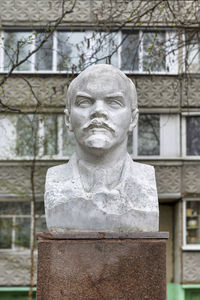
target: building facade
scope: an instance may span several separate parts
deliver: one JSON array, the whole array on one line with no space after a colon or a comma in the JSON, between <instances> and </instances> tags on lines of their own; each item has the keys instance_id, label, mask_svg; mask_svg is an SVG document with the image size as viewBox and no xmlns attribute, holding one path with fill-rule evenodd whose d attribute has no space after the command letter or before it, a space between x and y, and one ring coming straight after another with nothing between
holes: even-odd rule
<instances>
[{"instance_id":1,"label":"building facade","mask_svg":"<svg viewBox=\"0 0 200 300\"><path fill-rule=\"evenodd\" d=\"M37 231L46 231L43 202L44 185L46 170L51 166L62 163L69 159L74 147L73 135L66 131L63 112L67 87L72 78L81 70L92 63L110 63L122 69L135 84L137 89L140 114L138 126L129 137L128 149L134 160L155 166L160 208L160 231L169 231L170 235L167 245L167 276L168 300L193 300L200 299L200 138L199 130L200 124L200 103L199 99L200 59L198 37L195 33L188 44L184 43L190 33L186 27L178 32L173 19L158 5L151 20L148 13L137 22L132 18L136 3L144 1L113 1L113 7L108 6L108 1L78 0L70 13L66 14L56 29L54 24L62 14L61 1L0 0L1 9L0 28L0 80L16 65L14 70L0 90L0 98L2 111L0 115L0 215L0 264L1 268L0 285L0 299L12 299L20 294L22 299L26 299L30 280L30 246L33 242L32 231L33 195L36 199L35 214ZM24 63L17 66L18 62L36 49L49 32L50 25L53 33L39 50L28 58ZM183 1L185 5L174 7L174 12L181 8L183 13L190 1ZM152 7L160 1L152 1ZM145 10L143 5L138 13Z\"/></svg>"}]
</instances>

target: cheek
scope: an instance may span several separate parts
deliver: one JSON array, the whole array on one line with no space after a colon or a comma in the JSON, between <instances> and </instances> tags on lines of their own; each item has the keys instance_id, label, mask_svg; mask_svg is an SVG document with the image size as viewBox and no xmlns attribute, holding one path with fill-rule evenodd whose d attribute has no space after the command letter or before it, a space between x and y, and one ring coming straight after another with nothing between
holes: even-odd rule
<instances>
[{"instance_id":1,"label":"cheek","mask_svg":"<svg viewBox=\"0 0 200 300\"><path fill-rule=\"evenodd\" d=\"M80 127L80 126L82 122L81 119L82 121L81 115L75 111L71 111L70 120L71 125L74 130L75 128Z\"/></svg>"},{"instance_id":2,"label":"cheek","mask_svg":"<svg viewBox=\"0 0 200 300\"><path fill-rule=\"evenodd\" d=\"M114 121L115 125L119 128L119 130L123 131L121 130L128 130L129 127L131 122L131 114L129 113L121 113L123 114L116 115L114 119Z\"/></svg>"}]
</instances>

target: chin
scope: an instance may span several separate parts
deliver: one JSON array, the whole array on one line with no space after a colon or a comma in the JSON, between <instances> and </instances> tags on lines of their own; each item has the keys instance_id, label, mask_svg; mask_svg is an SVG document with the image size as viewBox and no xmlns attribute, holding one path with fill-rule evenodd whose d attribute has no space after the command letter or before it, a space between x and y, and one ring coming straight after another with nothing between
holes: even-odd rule
<instances>
[{"instance_id":1,"label":"chin","mask_svg":"<svg viewBox=\"0 0 200 300\"><path fill-rule=\"evenodd\" d=\"M102 135L102 136L100 135L96 136L94 135L90 137L86 140L85 145L87 147L91 149L104 151L110 149L111 147L111 143L110 139L106 136Z\"/></svg>"}]
</instances>

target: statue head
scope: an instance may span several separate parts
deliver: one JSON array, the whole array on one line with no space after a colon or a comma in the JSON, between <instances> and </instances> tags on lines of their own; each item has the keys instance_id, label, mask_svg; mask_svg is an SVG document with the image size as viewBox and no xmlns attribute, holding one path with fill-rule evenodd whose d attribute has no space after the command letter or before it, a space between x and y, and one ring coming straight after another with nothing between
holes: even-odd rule
<instances>
[{"instance_id":1,"label":"statue head","mask_svg":"<svg viewBox=\"0 0 200 300\"><path fill-rule=\"evenodd\" d=\"M110 65L102 64L94 65L89 67L79 74L71 83L68 89L66 103L65 115L66 123L70 130L74 132L75 138L79 146L88 150L99 150L106 151L123 143L127 143L127 138L128 132L133 130L137 123L138 118L137 97L135 86L131 80L120 70Z\"/></svg>"}]
</instances>

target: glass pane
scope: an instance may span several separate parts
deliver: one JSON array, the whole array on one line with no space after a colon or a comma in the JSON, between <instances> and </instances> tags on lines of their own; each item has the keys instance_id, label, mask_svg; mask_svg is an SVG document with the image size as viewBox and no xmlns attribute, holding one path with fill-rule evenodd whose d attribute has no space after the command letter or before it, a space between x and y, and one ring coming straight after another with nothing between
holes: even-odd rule
<instances>
[{"instance_id":1,"label":"glass pane","mask_svg":"<svg viewBox=\"0 0 200 300\"><path fill-rule=\"evenodd\" d=\"M46 224L46 220L44 216L42 217L37 217L36 222L36 232L47 232L48 230Z\"/></svg>"},{"instance_id":2,"label":"glass pane","mask_svg":"<svg viewBox=\"0 0 200 300\"><path fill-rule=\"evenodd\" d=\"M35 66L36 70L52 70L52 66L53 50L53 37L51 36L36 53L36 58ZM45 33L37 32L36 37L36 47L44 40L47 34L48 33Z\"/></svg>"},{"instance_id":3,"label":"glass pane","mask_svg":"<svg viewBox=\"0 0 200 300\"><path fill-rule=\"evenodd\" d=\"M199 131L200 125L200 117L187 117L186 129L187 135L186 141L187 145L187 155L200 155L200 129Z\"/></svg>"},{"instance_id":4,"label":"glass pane","mask_svg":"<svg viewBox=\"0 0 200 300\"><path fill-rule=\"evenodd\" d=\"M5 32L4 49L4 71L8 71L13 65L22 60L31 52L33 40L33 36L32 36L31 32ZM30 71L31 67L31 58L29 58L29 59L15 69L15 70L20 71Z\"/></svg>"},{"instance_id":5,"label":"glass pane","mask_svg":"<svg viewBox=\"0 0 200 300\"><path fill-rule=\"evenodd\" d=\"M130 71L139 70L139 57L138 57L140 46L139 37L139 33L137 32L123 32L122 37L122 41L123 41L122 45L121 62L121 69L123 70Z\"/></svg>"},{"instance_id":6,"label":"glass pane","mask_svg":"<svg viewBox=\"0 0 200 300\"><path fill-rule=\"evenodd\" d=\"M139 117L138 130L138 155L159 155L160 153L160 116L154 114L148 115L144 114L146 115L140 115Z\"/></svg>"},{"instance_id":7,"label":"glass pane","mask_svg":"<svg viewBox=\"0 0 200 300\"><path fill-rule=\"evenodd\" d=\"M16 149L17 155L23 156L27 155L32 156L37 154L38 152L38 138L37 140L38 132L38 117L39 116L35 115L22 114L18 116L17 125L17 130Z\"/></svg>"},{"instance_id":8,"label":"glass pane","mask_svg":"<svg viewBox=\"0 0 200 300\"><path fill-rule=\"evenodd\" d=\"M43 201L39 201L41 202L36 202L35 207L36 214L40 216L45 214L44 203Z\"/></svg>"},{"instance_id":9,"label":"glass pane","mask_svg":"<svg viewBox=\"0 0 200 300\"><path fill-rule=\"evenodd\" d=\"M143 35L143 71L164 71L166 67L165 66L166 59L165 46L165 32L156 32L158 33L152 32L144 32Z\"/></svg>"},{"instance_id":10,"label":"glass pane","mask_svg":"<svg viewBox=\"0 0 200 300\"><path fill-rule=\"evenodd\" d=\"M90 48L91 52L90 61L96 64L101 64L105 63L114 65L114 66L118 67L118 48L117 50L118 42L118 33L94 32L93 32L91 38L90 36L90 41L91 45Z\"/></svg>"},{"instance_id":11,"label":"glass pane","mask_svg":"<svg viewBox=\"0 0 200 300\"><path fill-rule=\"evenodd\" d=\"M187 201L186 204L186 227L187 233L186 231L187 239L187 244L200 244L200 201Z\"/></svg>"},{"instance_id":12,"label":"glass pane","mask_svg":"<svg viewBox=\"0 0 200 300\"><path fill-rule=\"evenodd\" d=\"M15 246L25 248L29 248L30 246L30 219L29 217L25 218L21 218L17 217L16 219L15 232Z\"/></svg>"},{"instance_id":13,"label":"glass pane","mask_svg":"<svg viewBox=\"0 0 200 300\"><path fill-rule=\"evenodd\" d=\"M189 31L186 35L186 71L196 73L200 72L200 50L199 45L200 41L200 37L199 33L189 33Z\"/></svg>"},{"instance_id":14,"label":"glass pane","mask_svg":"<svg viewBox=\"0 0 200 300\"><path fill-rule=\"evenodd\" d=\"M64 117L63 120L63 155L66 156L70 156L74 153L75 149L75 140L74 135L71 131L70 132L67 128L64 121Z\"/></svg>"},{"instance_id":15,"label":"glass pane","mask_svg":"<svg viewBox=\"0 0 200 300\"><path fill-rule=\"evenodd\" d=\"M0 215L26 215L30 214L30 203L28 202L0 202Z\"/></svg>"},{"instance_id":16,"label":"glass pane","mask_svg":"<svg viewBox=\"0 0 200 300\"><path fill-rule=\"evenodd\" d=\"M12 248L12 218L0 218L0 248L3 249L8 249Z\"/></svg>"},{"instance_id":17,"label":"glass pane","mask_svg":"<svg viewBox=\"0 0 200 300\"><path fill-rule=\"evenodd\" d=\"M57 146L57 117L56 115L52 115L50 116L43 116L44 120L44 155L53 155L58 153Z\"/></svg>"},{"instance_id":18,"label":"glass pane","mask_svg":"<svg viewBox=\"0 0 200 300\"><path fill-rule=\"evenodd\" d=\"M64 32L58 31L57 34L57 70L62 71L77 71L83 69L84 64L85 60L84 51L86 42L84 38L86 33L82 32Z\"/></svg>"}]
</instances>

